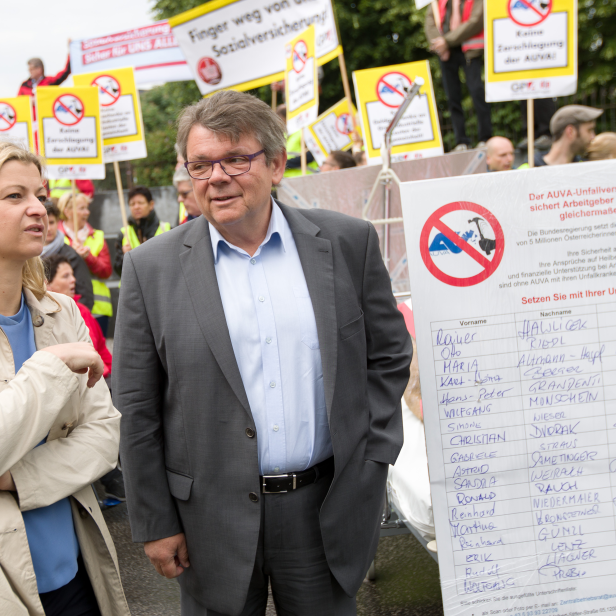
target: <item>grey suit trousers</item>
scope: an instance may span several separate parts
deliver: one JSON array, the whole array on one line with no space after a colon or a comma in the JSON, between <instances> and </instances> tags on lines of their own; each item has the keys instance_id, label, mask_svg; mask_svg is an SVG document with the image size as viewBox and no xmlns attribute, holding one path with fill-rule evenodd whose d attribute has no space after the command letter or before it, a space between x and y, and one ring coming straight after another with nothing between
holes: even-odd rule
<instances>
[{"instance_id":1,"label":"grey suit trousers","mask_svg":"<svg viewBox=\"0 0 616 616\"><path fill-rule=\"evenodd\" d=\"M356 600L346 595L330 571L325 555L319 521L319 511L331 484L333 474L321 479L316 483L291 492L278 494L260 494L261 522L255 565L244 608L240 616L265 616L268 596L268 583L271 583L272 592L278 616L356 616ZM181 599L182 616L228 616L221 613L207 610L182 588Z\"/></svg>"}]
</instances>

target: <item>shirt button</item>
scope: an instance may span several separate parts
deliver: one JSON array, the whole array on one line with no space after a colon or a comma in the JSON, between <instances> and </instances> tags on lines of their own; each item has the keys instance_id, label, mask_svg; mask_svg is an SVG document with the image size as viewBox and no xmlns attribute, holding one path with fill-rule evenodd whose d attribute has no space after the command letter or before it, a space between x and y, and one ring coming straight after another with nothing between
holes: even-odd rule
<instances>
[{"instance_id":1,"label":"shirt button","mask_svg":"<svg viewBox=\"0 0 616 616\"><path fill-rule=\"evenodd\" d=\"M257 494L253 492L252 492L250 493L249 494L249 499L254 503L258 502L259 500L259 498Z\"/></svg>"},{"instance_id":2,"label":"shirt button","mask_svg":"<svg viewBox=\"0 0 616 616\"><path fill-rule=\"evenodd\" d=\"M255 436L255 432L254 430L250 428L246 428L245 433L248 438L252 438Z\"/></svg>"},{"instance_id":3,"label":"shirt button","mask_svg":"<svg viewBox=\"0 0 616 616\"><path fill-rule=\"evenodd\" d=\"M275 381L271 381L269 385L270 385L270 388L274 388L276 387L276 383Z\"/></svg>"},{"instance_id":4,"label":"shirt button","mask_svg":"<svg viewBox=\"0 0 616 616\"><path fill-rule=\"evenodd\" d=\"M273 427L273 429L275 432L279 431L279 427L276 423Z\"/></svg>"},{"instance_id":5,"label":"shirt button","mask_svg":"<svg viewBox=\"0 0 616 616\"><path fill-rule=\"evenodd\" d=\"M280 471L280 467L276 466L273 470L278 473Z\"/></svg>"},{"instance_id":6,"label":"shirt button","mask_svg":"<svg viewBox=\"0 0 616 616\"><path fill-rule=\"evenodd\" d=\"M266 337L266 342L267 344L271 344L272 340L269 336L267 339Z\"/></svg>"},{"instance_id":7,"label":"shirt button","mask_svg":"<svg viewBox=\"0 0 616 616\"><path fill-rule=\"evenodd\" d=\"M264 302L265 300L266 299L262 296L259 296L258 299L260 302Z\"/></svg>"},{"instance_id":8,"label":"shirt button","mask_svg":"<svg viewBox=\"0 0 616 616\"><path fill-rule=\"evenodd\" d=\"M251 260L250 258L250 263L254 265L255 263L256 265L256 259L252 258Z\"/></svg>"}]
</instances>

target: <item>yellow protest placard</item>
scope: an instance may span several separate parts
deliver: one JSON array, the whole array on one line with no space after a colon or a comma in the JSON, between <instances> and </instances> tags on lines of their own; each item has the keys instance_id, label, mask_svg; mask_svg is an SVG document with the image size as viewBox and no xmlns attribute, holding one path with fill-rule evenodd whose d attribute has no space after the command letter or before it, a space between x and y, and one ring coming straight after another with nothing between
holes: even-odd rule
<instances>
[{"instance_id":1,"label":"yellow protest placard","mask_svg":"<svg viewBox=\"0 0 616 616\"><path fill-rule=\"evenodd\" d=\"M7 140L20 143L32 151L35 151L33 138L31 100L29 96L20 96L11 98L0 98L0 140Z\"/></svg>"},{"instance_id":2,"label":"yellow protest placard","mask_svg":"<svg viewBox=\"0 0 616 616\"><path fill-rule=\"evenodd\" d=\"M552 97L574 94L577 89L577 0L491 0L484 3L485 44L485 79L486 101L493 102Z\"/></svg>"},{"instance_id":3,"label":"yellow protest placard","mask_svg":"<svg viewBox=\"0 0 616 616\"><path fill-rule=\"evenodd\" d=\"M429 64L425 60L392 66L361 70L353 73L354 87L359 108L367 160L369 164L381 164L380 150L384 133L404 99L406 91L410 89L415 79L420 76L425 83L404 114L393 134L391 162L434 156L443 154L443 147Z\"/></svg>"},{"instance_id":4,"label":"yellow protest placard","mask_svg":"<svg viewBox=\"0 0 616 616\"><path fill-rule=\"evenodd\" d=\"M73 76L74 84L80 86L95 86L99 88L100 94L101 116L101 127L104 145L103 156L105 162L121 161L138 159L147 157L147 152L139 97L135 81L134 70L131 66L127 68L111 69L102 72L86 73Z\"/></svg>"},{"instance_id":5,"label":"yellow protest placard","mask_svg":"<svg viewBox=\"0 0 616 616\"><path fill-rule=\"evenodd\" d=\"M48 178L53 179L104 179L105 175L102 148L103 148L100 119L99 88L92 86L77 86L71 87L43 86L36 89L36 103L39 123L40 153L46 158Z\"/></svg>"},{"instance_id":6,"label":"yellow protest placard","mask_svg":"<svg viewBox=\"0 0 616 616\"><path fill-rule=\"evenodd\" d=\"M304 129L304 135L306 144L312 153L318 165L321 166L332 151L341 150L349 150L352 146L351 134L353 130L353 122L352 118L356 113L354 106L349 113L349 105L348 100L344 98L319 116L317 120ZM359 125L356 130L360 132Z\"/></svg>"},{"instance_id":7,"label":"yellow protest placard","mask_svg":"<svg viewBox=\"0 0 616 616\"><path fill-rule=\"evenodd\" d=\"M318 88L317 65L315 51L315 29L312 25L288 42L285 47L286 64L285 77L285 87L287 106L287 130L290 135L303 128L318 118Z\"/></svg>"}]
</instances>

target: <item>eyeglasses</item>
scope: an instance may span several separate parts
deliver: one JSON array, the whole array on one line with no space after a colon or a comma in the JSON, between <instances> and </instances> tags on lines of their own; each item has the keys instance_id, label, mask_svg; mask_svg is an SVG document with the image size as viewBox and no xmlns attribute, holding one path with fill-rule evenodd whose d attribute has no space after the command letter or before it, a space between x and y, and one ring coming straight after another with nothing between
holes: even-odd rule
<instances>
[{"instance_id":1,"label":"eyeglasses","mask_svg":"<svg viewBox=\"0 0 616 616\"><path fill-rule=\"evenodd\" d=\"M191 161L184 162L184 165L192 179L207 180L213 175L214 164L219 164L224 172L229 176L235 176L247 173L251 168L251 163L254 158L264 153L264 149L256 153L248 155L240 155L232 156L217 160Z\"/></svg>"}]
</instances>

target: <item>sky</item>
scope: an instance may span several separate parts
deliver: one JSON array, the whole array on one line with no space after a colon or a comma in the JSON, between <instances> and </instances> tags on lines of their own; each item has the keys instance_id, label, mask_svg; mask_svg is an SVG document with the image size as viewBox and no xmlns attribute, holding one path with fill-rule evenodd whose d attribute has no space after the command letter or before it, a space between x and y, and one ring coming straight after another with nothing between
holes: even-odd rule
<instances>
[{"instance_id":1,"label":"sky","mask_svg":"<svg viewBox=\"0 0 616 616\"><path fill-rule=\"evenodd\" d=\"M46 75L55 75L64 68L68 53L68 38L75 40L108 34L146 25L154 21L151 12L152 0L14 0L2 3L2 18L0 22L0 97L16 97L20 84L28 78L27 60L32 57L39 57L44 61Z\"/></svg>"}]
</instances>

